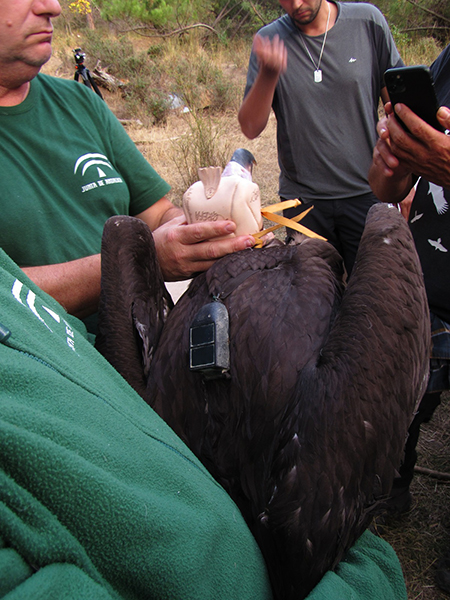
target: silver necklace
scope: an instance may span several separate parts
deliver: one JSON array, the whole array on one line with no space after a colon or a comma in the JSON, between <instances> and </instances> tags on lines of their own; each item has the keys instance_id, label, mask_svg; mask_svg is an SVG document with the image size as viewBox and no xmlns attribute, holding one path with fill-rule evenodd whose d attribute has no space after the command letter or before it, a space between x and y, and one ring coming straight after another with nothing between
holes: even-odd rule
<instances>
[{"instance_id":1,"label":"silver necklace","mask_svg":"<svg viewBox=\"0 0 450 600\"><path fill-rule=\"evenodd\" d=\"M329 24L330 18L330 5L328 2L328 12L326 28L322 45L319 57L318 64L316 64L307 46L302 33L300 34L301 40L306 51L309 57L315 68L314 75L314 82L318 83L322 82L322 71L320 68L322 58L326 42Z\"/></svg>"}]
</instances>

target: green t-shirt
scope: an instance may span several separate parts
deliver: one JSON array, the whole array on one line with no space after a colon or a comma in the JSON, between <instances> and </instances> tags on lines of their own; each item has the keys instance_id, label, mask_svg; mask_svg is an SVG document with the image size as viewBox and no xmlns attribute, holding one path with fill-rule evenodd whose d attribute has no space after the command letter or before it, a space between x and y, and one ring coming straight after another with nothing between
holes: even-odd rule
<instances>
[{"instance_id":1,"label":"green t-shirt","mask_svg":"<svg viewBox=\"0 0 450 600\"><path fill-rule=\"evenodd\" d=\"M0 126L2 133L0 156L0 171L2 180L0 234L0 245L19 266L36 266L69 261L99 252L104 222L111 216L117 214L137 215L169 192L170 187L153 169L138 150L119 122L101 99L85 87L74 81L59 79L41 74L32 80L28 96L20 105L12 107L0 107Z\"/></svg>"}]
</instances>

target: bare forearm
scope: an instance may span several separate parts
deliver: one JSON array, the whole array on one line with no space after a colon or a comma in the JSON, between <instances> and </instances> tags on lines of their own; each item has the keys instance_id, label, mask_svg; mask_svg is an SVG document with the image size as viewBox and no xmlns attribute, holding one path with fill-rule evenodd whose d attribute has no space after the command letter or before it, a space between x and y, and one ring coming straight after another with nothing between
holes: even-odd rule
<instances>
[{"instance_id":1,"label":"bare forearm","mask_svg":"<svg viewBox=\"0 0 450 600\"><path fill-rule=\"evenodd\" d=\"M383 202L391 203L395 204L400 202L407 196L411 189L413 184L412 175L396 176L395 173L390 174L386 174L382 168L374 162L369 170L369 183L376 197Z\"/></svg>"},{"instance_id":2,"label":"bare forearm","mask_svg":"<svg viewBox=\"0 0 450 600\"><path fill-rule=\"evenodd\" d=\"M254 39L253 50L257 59L259 70L253 85L244 99L238 115L238 119L243 133L250 139L257 137L266 127L270 112L275 91L279 78L287 70L287 51L282 40L276 34L272 40L257 34Z\"/></svg>"},{"instance_id":3,"label":"bare forearm","mask_svg":"<svg viewBox=\"0 0 450 600\"><path fill-rule=\"evenodd\" d=\"M392 152L388 124L390 118L386 117L381 119L377 125L377 130L380 136L374 148L372 165L371 165L368 176L369 183L374 193L382 202L399 203L408 195L416 179L409 168L402 164L399 160Z\"/></svg>"},{"instance_id":4,"label":"bare forearm","mask_svg":"<svg viewBox=\"0 0 450 600\"><path fill-rule=\"evenodd\" d=\"M252 139L256 138L265 129L270 115L274 93L278 79L278 76L265 76L261 70L254 84L244 99L238 114L238 119L243 133L247 138Z\"/></svg>"},{"instance_id":5,"label":"bare forearm","mask_svg":"<svg viewBox=\"0 0 450 600\"><path fill-rule=\"evenodd\" d=\"M97 311L100 292L101 266L100 255L94 255L64 263L32 267L21 267L27 276L44 291L54 298L70 313L80 318L84 318Z\"/></svg>"}]
</instances>

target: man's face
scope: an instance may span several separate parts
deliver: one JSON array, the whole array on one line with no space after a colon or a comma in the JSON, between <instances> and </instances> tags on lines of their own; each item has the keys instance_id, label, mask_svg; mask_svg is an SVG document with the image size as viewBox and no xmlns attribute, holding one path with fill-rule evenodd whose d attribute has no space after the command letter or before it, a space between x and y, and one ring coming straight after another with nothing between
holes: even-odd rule
<instances>
[{"instance_id":1,"label":"man's face","mask_svg":"<svg viewBox=\"0 0 450 600\"><path fill-rule=\"evenodd\" d=\"M281 6L286 12L295 22L297 26L303 26L312 23L316 18L319 12L323 0L279 0Z\"/></svg>"},{"instance_id":2,"label":"man's face","mask_svg":"<svg viewBox=\"0 0 450 600\"><path fill-rule=\"evenodd\" d=\"M62 12L58 0L0 0L0 73L3 67L11 67L14 63L39 68L51 57L51 45L53 29L51 19L58 16Z\"/></svg>"}]
</instances>

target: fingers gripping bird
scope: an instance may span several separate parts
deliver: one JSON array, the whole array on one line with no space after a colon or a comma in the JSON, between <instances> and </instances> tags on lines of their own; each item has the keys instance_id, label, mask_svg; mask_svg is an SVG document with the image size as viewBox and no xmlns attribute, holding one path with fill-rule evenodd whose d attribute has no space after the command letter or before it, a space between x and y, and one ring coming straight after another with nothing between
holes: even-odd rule
<instances>
[{"instance_id":1,"label":"fingers gripping bird","mask_svg":"<svg viewBox=\"0 0 450 600\"><path fill-rule=\"evenodd\" d=\"M276 599L303 599L328 569L333 569L367 526L382 499L388 495L395 470L399 463L412 413L423 392L428 373L429 329L428 309L419 262L407 224L396 210L377 204L369 212L352 278L344 285L342 259L328 242L310 238L298 245L250 249L224 257L205 273L197 276L171 312L150 232L141 221L128 217L112 217L105 226L102 253L102 291L98 348L188 445L236 502L264 555ZM190 326L204 306L216 302L224 306L228 315L229 367L222 377L212 378L189 368ZM123 259L117 260L118 248ZM139 253L144 247L145 259Z\"/></svg>"}]
</instances>

